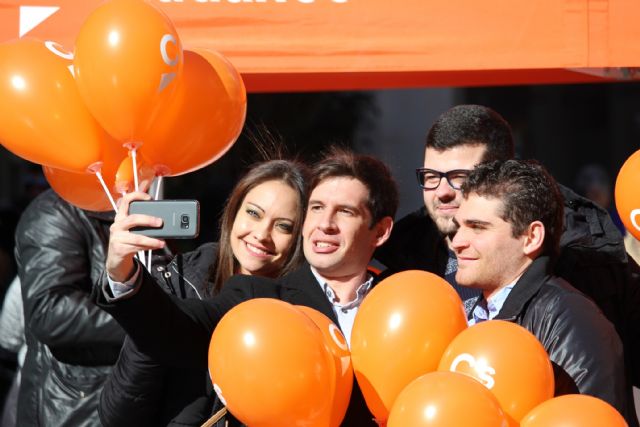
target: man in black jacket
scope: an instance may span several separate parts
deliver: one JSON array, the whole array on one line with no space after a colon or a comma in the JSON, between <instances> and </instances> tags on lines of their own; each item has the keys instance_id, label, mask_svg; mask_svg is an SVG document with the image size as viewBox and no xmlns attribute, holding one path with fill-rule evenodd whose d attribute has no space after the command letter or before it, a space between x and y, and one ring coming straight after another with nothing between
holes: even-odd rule
<instances>
[{"instance_id":1,"label":"man in black jacket","mask_svg":"<svg viewBox=\"0 0 640 427\"><path fill-rule=\"evenodd\" d=\"M26 208L17 227L15 252L22 287L27 351L22 373L18 405L17 426L99 426L97 408L100 391L118 357L125 333L114 319L94 304L91 298L92 286L98 282L105 261L109 229L114 214L86 212L69 204L49 189L40 195Z\"/></svg>"},{"instance_id":2,"label":"man in black jacket","mask_svg":"<svg viewBox=\"0 0 640 427\"><path fill-rule=\"evenodd\" d=\"M97 295L97 302L121 323L138 349L161 363L179 366L185 364L206 367L208 346L212 331L225 313L238 304L252 298L275 298L295 304L308 306L322 312L337 324L348 340L357 308L374 284L374 279L366 270L375 248L384 243L390 234L398 202L397 189L387 167L375 158L342 151L335 151L314 166L307 211L302 232L304 254L308 264L277 280L250 276L232 276L217 296L206 300L176 300L157 288L149 275L135 264L133 256L138 250L157 249L165 245L162 241L128 232L132 226L160 226L153 217L127 216L129 201L145 196L133 193L125 197L111 230L110 243L106 266L109 278L117 283L103 283L103 291ZM375 424L355 383L348 410L342 425L355 427Z\"/></svg>"},{"instance_id":3,"label":"man in black jacket","mask_svg":"<svg viewBox=\"0 0 640 427\"><path fill-rule=\"evenodd\" d=\"M550 267L558 255L563 220L562 197L552 177L535 161L508 160L481 164L471 172L462 187L463 199L452 220L457 228L451 239L451 247L457 256L458 268L455 276L457 284L481 291L468 315L470 325L492 319L508 320L524 326L538 338L556 366L556 395L571 393L577 389L580 393L595 396L613 405L626 419L630 426L639 426L624 373L624 359L622 345L612 325L591 301L562 279L552 274Z\"/></svg>"},{"instance_id":4,"label":"man in black jacket","mask_svg":"<svg viewBox=\"0 0 640 427\"><path fill-rule=\"evenodd\" d=\"M456 288L469 310L478 292L458 286L455 281L458 260L450 246L452 233L456 230L453 218L462 199L460 188L466 177L476 164L485 161L510 159L514 157L514 144L510 126L499 114L487 107L476 105L459 105L443 113L429 130L426 140L423 167L417 170L417 179L423 190L424 206L396 222L391 237L375 254L376 259L387 267L388 273L419 268L442 276ZM627 373L634 385L640 386L640 267L627 256L622 237L606 211L565 187L559 186L564 199L564 227L560 240L560 255L553 267L555 274L563 278L592 299L614 325L624 344Z\"/></svg>"}]
</instances>

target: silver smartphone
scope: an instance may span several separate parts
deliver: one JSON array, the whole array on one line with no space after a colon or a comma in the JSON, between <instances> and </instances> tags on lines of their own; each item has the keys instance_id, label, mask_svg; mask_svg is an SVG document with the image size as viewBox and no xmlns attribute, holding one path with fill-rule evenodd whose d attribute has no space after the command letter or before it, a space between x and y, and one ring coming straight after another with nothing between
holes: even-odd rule
<instances>
[{"instance_id":1,"label":"silver smartphone","mask_svg":"<svg viewBox=\"0 0 640 427\"><path fill-rule=\"evenodd\" d=\"M163 200L141 201L136 200L131 202L129 206L129 214L143 214L161 218L163 221L163 225L157 228L151 227L135 227L130 230L131 232L157 238L170 239L185 239L198 237L199 231L199 202L196 200Z\"/></svg>"}]
</instances>

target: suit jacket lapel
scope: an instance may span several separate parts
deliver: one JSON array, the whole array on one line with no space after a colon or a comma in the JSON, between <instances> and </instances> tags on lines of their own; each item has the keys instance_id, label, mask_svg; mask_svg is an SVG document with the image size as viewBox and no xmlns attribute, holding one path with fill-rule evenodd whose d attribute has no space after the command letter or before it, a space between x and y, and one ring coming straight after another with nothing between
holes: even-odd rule
<instances>
[{"instance_id":1,"label":"suit jacket lapel","mask_svg":"<svg viewBox=\"0 0 640 427\"><path fill-rule=\"evenodd\" d=\"M288 302L298 305L304 305L319 311L331 319L335 324L339 326L338 320L328 299L312 272L308 263L304 263L301 267L281 278L280 282L283 284L283 299Z\"/></svg>"}]
</instances>

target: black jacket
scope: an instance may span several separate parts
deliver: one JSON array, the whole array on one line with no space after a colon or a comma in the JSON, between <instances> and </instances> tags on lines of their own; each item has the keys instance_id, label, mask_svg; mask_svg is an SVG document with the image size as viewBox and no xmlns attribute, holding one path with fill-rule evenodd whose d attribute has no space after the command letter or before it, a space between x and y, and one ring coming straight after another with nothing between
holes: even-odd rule
<instances>
[{"instance_id":1,"label":"black jacket","mask_svg":"<svg viewBox=\"0 0 640 427\"><path fill-rule=\"evenodd\" d=\"M100 397L99 413L102 424L106 427L115 427L200 426L212 411L214 400L205 368L192 368L187 365L168 368L155 362L139 350L131 339L127 338L111 375L107 381ZM213 287L212 276L212 269L216 262L218 247L216 243L207 243L191 252L176 256L168 265L157 265L152 268L151 275L164 291L181 299L189 298L202 299L207 291Z\"/></svg>"},{"instance_id":2,"label":"black jacket","mask_svg":"<svg viewBox=\"0 0 640 427\"><path fill-rule=\"evenodd\" d=\"M640 386L640 267L626 254L623 239L607 212L590 201L561 186L560 188L564 198L564 230L560 241L561 251L559 259L555 265L554 273L594 300L607 318L613 323L624 345L627 374L635 386ZM391 237L375 254L375 258L389 269L385 274L412 269L421 269L443 276L448 258L448 250L443 237L423 207L396 222Z\"/></svg>"},{"instance_id":3,"label":"black jacket","mask_svg":"<svg viewBox=\"0 0 640 427\"><path fill-rule=\"evenodd\" d=\"M535 260L518 281L509 294L496 318L514 322L524 327L535 335L548 353L551 361L555 364L556 390L555 395L568 394L577 392L597 397L611 404L625 417L630 427L637 427L638 423L629 387L625 378L623 348L619 338L612 325L602 314L595 304L561 278L551 275L550 261L545 255Z\"/></svg>"},{"instance_id":4,"label":"black jacket","mask_svg":"<svg viewBox=\"0 0 640 427\"><path fill-rule=\"evenodd\" d=\"M159 363L174 366L193 366L206 369L209 340L214 328L225 313L240 303L255 298L274 298L298 305L304 305L315 309L328 316L335 324L339 325L331 305L312 273L307 263L293 272L276 280L252 276L237 275L229 279L220 293L215 297L202 300L191 299L181 300L162 292L154 283L152 278L144 272L141 285L133 296L114 303L110 302L107 280L103 279L102 292L97 292L95 296L97 303L116 318L136 344L139 350ZM342 425L355 427L371 425L376 426L355 381L349 407Z\"/></svg>"},{"instance_id":5,"label":"black jacket","mask_svg":"<svg viewBox=\"0 0 640 427\"><path fill-rule=\"evenodd\" d=\"M97 408L99 393L117 358L125 333L113 318L94 304L91 299L92 286L98 282L103 269L112 215L85 212L60 199L53 191L48 190L36 198L24 212L17 227L15 252L18 265L24 303L26 341L28 348L23 368L18 407L17 425L24 426L48 425L77 427L88 426L99 426Z\"/></svg>"}]
</instances>

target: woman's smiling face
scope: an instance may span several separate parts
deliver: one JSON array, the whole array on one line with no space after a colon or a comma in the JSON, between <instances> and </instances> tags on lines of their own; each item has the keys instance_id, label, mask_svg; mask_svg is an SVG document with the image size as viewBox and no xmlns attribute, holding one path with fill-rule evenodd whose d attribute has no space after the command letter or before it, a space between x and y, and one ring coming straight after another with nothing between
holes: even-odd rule
<instances>
[{"instance_id":1,"label":"woman's smiling face","mask_svg":"<svg viewBox=\"0 0 640 427\"><path fill-rule=\"evenodd\" d=\"M247 193L236 215L230 235L231 247L239 266L237 273L273 277L280 271L294 245L297 236L293 235L294 224L302 218L297 218L298 206L300 202L295 190L281 181L271 180L259 184Z\"/></svg>"}]
</instances>

